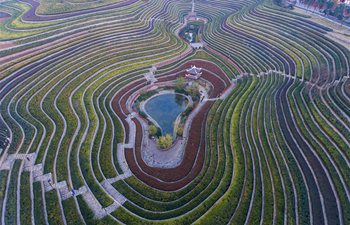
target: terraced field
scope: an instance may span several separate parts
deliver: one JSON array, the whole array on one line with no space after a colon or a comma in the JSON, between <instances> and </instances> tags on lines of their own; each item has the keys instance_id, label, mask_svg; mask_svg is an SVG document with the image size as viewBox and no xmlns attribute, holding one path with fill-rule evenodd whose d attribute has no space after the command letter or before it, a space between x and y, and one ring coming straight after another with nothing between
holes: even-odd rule
<instances>
[{"instance_id":1,"label":"terraced field","mask_svg":"<svg viewBox=\"0 0 350 225\"><path fill-rule=\"evenodd\" d=\"M100 1L53 1L55 8L49 8L50 1L19 0L0 2L0 224L223 224L350 224L350 48L326 37L331 29L310 21L306 16L279 7L269 0L194 0L132 0ZM202 80L212 86L212 92L203 101L203 106L193 118L183 160L180 166L169 169L148 167L141 157L142 133L144 128L129 103L134 95L149 85L169 85L193 63L203 68ZM179 36L180 29L194 21L202 24L201 39L204 49L194 49ZM150 83L145 79L150 75L157 81Z\"/></svg>"}]
</instances>

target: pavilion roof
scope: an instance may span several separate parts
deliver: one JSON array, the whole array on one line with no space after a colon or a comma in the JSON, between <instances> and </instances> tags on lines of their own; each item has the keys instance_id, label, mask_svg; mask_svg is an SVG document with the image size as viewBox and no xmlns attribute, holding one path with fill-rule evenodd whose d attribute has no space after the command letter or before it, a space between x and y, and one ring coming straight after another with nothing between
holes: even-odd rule
<instances>
[{"instance_id":1,"label":"pavilion roof","mask_svg":"<svg viewBox=\"0 0 350 225\"><path fill-rule=\"evenodd\" d=\"M191 68L186 70L187 72L191 74L195 74L195 75L201 72L202 68L198 68L194 65L192 66L191 67Z\"/></svg>"}]
</instances>

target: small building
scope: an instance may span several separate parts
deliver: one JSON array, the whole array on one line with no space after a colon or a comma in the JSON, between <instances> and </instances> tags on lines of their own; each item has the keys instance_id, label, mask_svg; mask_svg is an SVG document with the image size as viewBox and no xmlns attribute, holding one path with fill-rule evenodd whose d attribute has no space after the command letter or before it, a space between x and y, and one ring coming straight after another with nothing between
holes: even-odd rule
<instances>
[{"instance_id":1,"label":"small building","mask_svg":"<svg viewBox=\"0 0 350 225\"><path fill-rule=\"evenodd\" d=\"M195 12L189 12L188 15L188 19L192 18L196 18L197 17L197 13Z\"/></svg>"},{"instance_id":2,"label":"small building","mask_svg":"<svg viewBox=\"0 0 350 225\"><path fill-rule=\"evenodd\" d=\"M202 68L198 68L194 65L192 65L191 68L187 69L186 70L187 74L186 72L185 77L191 79L195 80L199 79L202 74L201 69L202 71Z\"/></svg>"},{"instance_id":3,"label":"small building","mask_svg":"<svg viewBox=\"0 0 350 225\"><path fill-rule=\"evenodd\" d=\"M190 43L190 46L194 49L200 49L204 47L203 44L204 43L198 42L196 43Z\"/></svg>"},{"instance_id":4,"label":"small building","mask_svg":"<svg viewBox=\"0 0 350 225\"><path fill-rule=\"evenodd\" d=\"M158 81L156 77L155 78L154 74L152 70L151 72L144 74L144 76L147 81L148 82L152 84Z\"/></svg>"}]
</instances>

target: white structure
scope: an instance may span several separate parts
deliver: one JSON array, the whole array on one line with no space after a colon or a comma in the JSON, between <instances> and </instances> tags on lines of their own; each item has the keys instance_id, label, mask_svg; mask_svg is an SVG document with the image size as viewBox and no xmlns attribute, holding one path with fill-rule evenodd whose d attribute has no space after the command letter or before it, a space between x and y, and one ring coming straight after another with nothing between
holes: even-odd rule
<instances>
[{"instance_id":1,"label":"white structure","mask_svg":"<svg viewBox=\"0 0 350 225\"><path fill-rule=\"evenodd\" d=\"M155 66L151 66L153 67L148 70L151 72L144 74L145 79L149 82L153 83L152 84L157 81L158 81L156 77L154 76L154 72L157 70Z\"/></svg>"},{"instance_id":2,"label":"white structure","mask_svg":"<svg viewBox=\"0 0 350 225\"><path fill-rule=\"evenodd\" d=\"M186 72L185 77L187 78L196 80L199 79L202 74L201 69L202 71L202 68L198 68L194 65L192 66L190 67L192 68L186 69L187 74Z\"/></svg>"},{"instance_id":3,"label":"white structure","mask_svg":"<svg viewBox=\"0 0 350 225\"><path fill-rule=\"evenodd\" d=\"M190 46L195 49L199 49L204 47L203 44L204 43L199 42L197 43L190 43Z\"/></svg>"}]
</instances>

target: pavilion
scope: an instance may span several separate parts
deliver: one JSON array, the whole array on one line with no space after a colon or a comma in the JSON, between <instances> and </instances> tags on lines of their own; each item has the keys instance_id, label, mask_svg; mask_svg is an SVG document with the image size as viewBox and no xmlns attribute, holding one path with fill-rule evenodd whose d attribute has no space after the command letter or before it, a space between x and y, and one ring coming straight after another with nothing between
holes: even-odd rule
<instances>
[{"instance_id":1,"label":"pavilion","mask_svg":"<svg viewBox=\"0 0 350 225\"><path fill-rule=\"evenodd\" d=\"M194 65L192 65L191 68L187 69L186 70L187 73L185 75L186 78L189 78L195 80L199 79L202 74L201 70L203 69L201 68L199 68Z\"/></svg>"}]
</instances>

